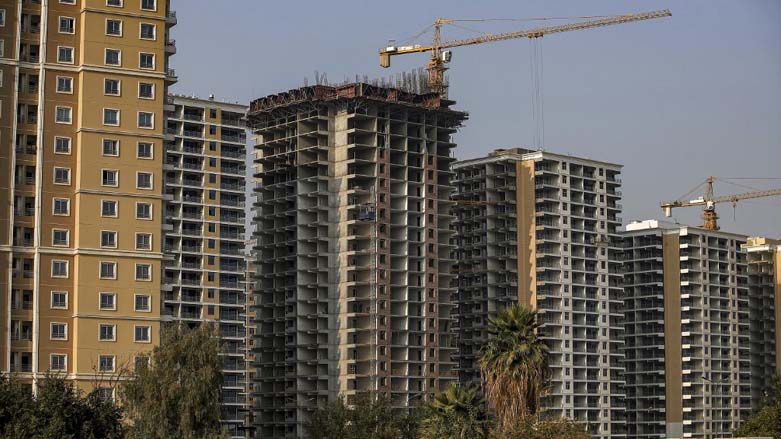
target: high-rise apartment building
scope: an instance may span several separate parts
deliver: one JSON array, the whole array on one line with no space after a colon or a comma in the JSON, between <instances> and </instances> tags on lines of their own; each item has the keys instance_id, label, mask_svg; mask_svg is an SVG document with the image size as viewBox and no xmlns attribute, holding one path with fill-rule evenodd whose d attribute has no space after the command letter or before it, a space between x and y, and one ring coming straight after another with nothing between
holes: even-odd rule
<instances>
[{"instance_id":1,"label":"high-rise apartment building","mask_svg":"<svg viewBox=\"0 0 781 439\"><path fill-rule=\"evenodd\" d=\"M98 375L109 374L140 359L159 341L162 244L164 104L168 85L176 81L173 71L167 69L169 56L176 51L168 36L170 27L177 22L167 0L114 1L110 0L22 0L0 2L0 167L0 267L0 334L0 372L18 372L22 378L32 381L49 371L63 373L82 387L90 387Z\"/></svg>"},{"instance_id":2,"label":"high-rise apartment building","mask_svg":"<svg viewBox=\"0 0 781 439\"><path fill-rule=\"evenodd\" d=\"M221 355L223 363L222 420L230 435L235 438L245 437L246 380L246 308L247 304L245 250L246 106L184 96L174 95L169 98L167 118L164 170L165 218L166 223L162 313L164 318L194 326L207 322L218 326L223 348Z\"/></svg>"},{"instance_id":3,"label":"high-rise apartment building","mask_svg":"<svg viewBox=\"0 0 781 439\"><path fill-rule=\"evenodd\" d=\"M249 121L257 137L260 171L257 175L257 330L255 344L255 421L260 437L302 437L307 416L320 404L343 394L350 401L356 393L368 391L389 398L395 407L404 408L418 404L457 379L451 357L455 349L451 323L453 254L450 207L453 134L467 115L449 108L453 103L434 94L419 94L362 82L336 86L310 86L255 100L250 106Z\"/></svg>"},{"instance_id":4,"label":"high-rise apartment building","mask_svg":"<svg viewBox=\"0 0 781 439\"><path fill-rule=\"evenodd\" d=\"M781 240L758 237L750 237L743 247L747 253L750 319L751 373L752 408L759 408L763 398L781 376L781 326L781 274Z\"/></svg>"},{"instance_id":5,"label":"high-rise apartment building","mask_svg":"<svg viewBox=\"0 0 781 439\"><path fill-rule=\"evenodd\" d=\"M628 224L623 234L625 253L625 336L627 399L627 421L630 436L640 438L713 438L728 437L751 412L751 385L749 308L750 304L746 252L741 248L747 237L730 233L649 220Z\"/></svg>"},{"instance_id":6,"label":"high-rise apartment building","mask_svg":"<svg viewBox=\"0 0 781 439\"><path fill-rule=\"evenodd\" d=\"M593 437L614 438L625 435L622 364L622 298L618 228L621 221L620 165L546 152L515 149L495 151L486 157L457 162L453 167L456 177L456 239L458 250L458 298L459 370L461 380L467 382L479 380L476 361L481 345L487 338L488 321L502 308L519 303L538 311L541 335L549 347L550 387L541 405L547 416L564 416L580 421L588 421Z\"/></svg>"}]
</instances>

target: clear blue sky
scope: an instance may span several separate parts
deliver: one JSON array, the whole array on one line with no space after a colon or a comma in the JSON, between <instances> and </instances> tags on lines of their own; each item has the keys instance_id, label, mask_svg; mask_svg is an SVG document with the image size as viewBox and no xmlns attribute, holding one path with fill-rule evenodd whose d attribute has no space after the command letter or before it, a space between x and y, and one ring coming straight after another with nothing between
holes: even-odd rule
<instances>
[{"instance_id":1,"label":"clear blue sky","mask_svg":"<svg viewBox=\"0 0 781 439\"><path fill-rule=\"evenodd\" d=\"M729 177L781 177L781 2L774 0L718 1L710 0L660 1L466 1L454 0L338 1L172 0L180 22L172 31L179 51L172 61L180 79L173 91L247 103L254 98L299 87L307 76L312 83L315 71L326 72L331 82L360 75L385 76L425 65L426 55L398 56L389 70L378 67L377 49L390 39L402 39L417 33L438 17L465 18L520 18L619 14L669 8L674 15L670 18L548 36L542 41L544 62L545 149L624 164L624 219L628 220L663 216L657 203L683 195L709 175ZM530 97L529 40L519 40L455 49L449 73L452 85L450 95L471 118L456 137L459 158L477 157L497 147L530 146L533 136ZM723 230L781 237L781 197L739 203L735 222L731 205L720 205ZM468 26L493 33L526 27L527 23L488 23ZM699 224L697 207L675 214L682 223ZM751 187L781 187L781 181L739 181ZM723 184L715 189L722 194L744 192L744 188ZM446 38L473 35L465 30L447 27Z\"/></svg>"}]
</instances>

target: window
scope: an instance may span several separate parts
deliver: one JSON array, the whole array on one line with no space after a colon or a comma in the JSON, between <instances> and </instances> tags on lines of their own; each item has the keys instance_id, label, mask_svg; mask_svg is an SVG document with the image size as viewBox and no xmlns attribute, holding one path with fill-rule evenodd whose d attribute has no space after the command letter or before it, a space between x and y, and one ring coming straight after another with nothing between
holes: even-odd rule
<instances>
[{"instance_id":1,"label":"window","mask_svg":"<svg viewBox=\"0 0 781 439\"><path fill-rule=\"evenodd\" d=\"M143 52L139 54L139 68L144 69L155 69L155 55L148 53L143 53Z\"/></svg>"},{"instance_id":2,"label":"window","mask_svg":"<svg viewBox=\"0 0 781 439\"><path fill-rule=\"evenodd\" d=\"M137 158L142 159L153 159L153 144L146 142L139 142L137 146Z\"/></svg>"},{"instance_id":3,"label":"window","mask_svg":"<svg viewBox=\"0 0 781 439\"><path fill-rule=\"evenodd\" d=\"M152 250L152 244L151 246L152 239L152 235L147 233L136 233L136 250Z\"/></svg>"},{"instance_id":4,"label":"window","mask_svg":"<svg viewBox=\"0 0 781 439\"><path fill-rule=\"evenodd\" d=\"M152 179L152 174L145 172L137 172L137 189L152 189L153 184Z\"/></svg>"},{"instance_id":5,"label":"window","mask_svg":"<svg viewBox=\"0 0 781 439\"><path fill-rule=\"evenodd\" d=\"M67 247L69 244L69 231L62 229L52 229L52 246Z\"/></svg>"},{"instance_id":6,"label":"window","mask_svg":"<svg viewBox=\"0 0 781 439\"><path fill-rule=\"evenodd\" d=\"M136 280L141 281L152 281L151 272L151 265L147 264L136 264Z\"/></svg>"},{"instance_id":7,"label":"window","mask_svg":"<svg viewBox=\"0 0 781 439\"><path fill-rule=\"evenodd\" d=\"M99 371L104 372L114 372L114 363L115 357L112 355L99 355ZM106 388L111 396L113 399L113 392L111 388Z\"/></svg>"},{"instance_id":8,"label":"window","mask_svg":"<svg viewBox=\"0 0 781 439\"><path fill-rule=\"evenodd\" d=\"M6 10L4 9L0 9L0 27L4 27L5 26L6 14Z\"/></svg>"},{"instance_id":9,"label":"window","mask_svg":"<svg viewBox=\"0 0 781 439\"><path fill-rule=\"evenodd\" d=\"M58 62L63 63L74 64L74 48L70 47L58 46L58 59L57 57Z\"/></svg>"},{"instance_id":10,"label":"window","mask_svg":"<svg viewBox=\"0 0 781 439\"><path fill-rule=\"evenodd\" d=\"M116 49L110 49L106 48L105 51L105 64L108 65L117 65L117 66L121 64L121 51Z\"/></svg>"},{"instance_id":11,"label":"window","mask_svg":"<svg viewBox=\"0 0 781 439\"><path fill-rule=\"evenodd\" d=\"M56 112L55 117L56 123L68 124L72 124L72 108L70 107L56 106Z\"/></svg>"},{"instance_id":12,"label":"window","mask_svg":"<svg viewBox=\"0 0 781 439\"><path fill-rule=\"evenodd\" d=\"M68 168L54 167L54 184L63 185L70 185L70 169Z\"/></svg>"},{"instance_id":13,"label":"window","mask_svg":"<svg viewBox=\"0 0 781 439\"><path fill-rule=\"evenodd\" d=\"M102 200L101 205L101 216L106 217L117 217L117 202L113 200Z\"/></svg>"},{"instance_id":14,"label":"window","mask_svg":"<svg viewBox=\"0 0 781 439\"><path fill-rule=\"evenodd\" d=\"M116 279L116 262L110 262L100 261L100 270L99 277L102 279Z\"/></svg>"},{"instance_id":15,"label":"window","mask_svg":"<svg viewBox=\"0 0 781 439\"><path fill-rule=\"evenodd\" d=\"M99 296L99 310L116 310L116 293L101 292Z\"/></svg>"},{"instance_id":16,"label":"window","mask_svg":"<svg viewBox=\"0 0 781 439\"><path fill-rule=\"evenodd\" d=\"M149 112L138 112L138 127L141 128L150 128L148 129L154 128L154 114Z\"/></svg>"},{"instance_id":17,"label":"window","mask_svg":"<svg viewBox=\"0 0 781 439\"><path fill-rule=\"evenodd\" d=\"M55 340L67 340L67 323L59 323L51 322L50 325L50 339Z\"/></svg>"},{"instance_id":18,"label":"window","mask_svg":"<svg viewBox=\"0 0 781 439\"><path fill-rule=\"evenodd\" d=\"M120 115L120 111L116 109L103 109L103 125L117 126L119 125Z\"/></svg>"},{"instance_id":19,"label":"window","mask_svg":"<svg viewBox=\"0 0 781 439\"><path fill-rule=\"evenodd\" d=\"M119 156L119 141L114 139L103 139L103 143L102 154L105 156Z\"/></svg>"},{"instance_id":20,"label":"window","mask_svg":"<svg viewBox=\"0 0 781 439\"><path fill-rule=\"evenodd\" d=\"M113 231L101 231L101 247L108 248L117 248L117 232Z\"/></svg>"},{"instance_id":21,"label":"window","mask_svg":"<svg viewBox=\"0 0 781 439\"><path fill-rule=\"evenodd\" d=\"M106 3L107 6L118 7L122 7L123 5L123 0L107 0Z\"/></svg>"},{"instance_id":22,"label":"window","mask_svg":"<svg viewBox=\"0 0 781 439\"><path fill-rule=\"evenodd\" d=\"M108 402L112 402L115 400L114 395L114 391L112 388L106 387L98 387L97 390L97 394L101 401Z\"/></svg>"},{"instance_id":23,"label":"window","mask_svg":"<svg viewBox=\"0 0 781 439\"><path fill-rule=\"evenodd\" d=\"M135 326L135 332L134 341L138 343L147 343L151 342L151 332L149 326Z\"/></svg>"},{"instance_id":24,"label":"window","mask_svg":"<svg viewBox=\"0 0 781 439\"><path fill-rule=\"evenodd\" d=\"M70 17L59 17L59 33L71 34L75 34L75 19Z\"/></svg>"},{"instance_id":25,"label":"window","mask_svg":"<svg viewBox=\"0 0 781 439\"><path fill-rule=\"evenodd\" d=\"M104 80L104 95L120 96L120 88L121 84L119 80L113 79L108 79L108 78Z\"/></svg>"},{"instance_id":26,"label":"window","mask_svg":"<svg viewBox=\"0 0 781 439\"><path fill-rule=\"evenodd\" d=\"M140 355L135 357L134 362L134 370L137 371L141 370L141 368L148 367L149 365L149 357L145 355Z\"/></svg>"},{"instance_id":27,"label":"window","mask_svg":"<svg viewBox=\"0 0 781 439\"><path fill-rule=\"evenodd\" d=\"M140 39L155 40L156 38L156 27L154 24L144 23L140 23Z\"/></svg>"},{"instance_id":28,"label":"window","mask_svg":"<svg viewBox=\"0 0 781 439\"><path fill-rule=\"evenodd\" d=\"M51 309L68 309L68 293L61 291L51 291Z\"/></svg>"},{"instance_id":29,"label":"window","mask_svg":"<svg viewBox=\"0 0 781 439\"><path fill-rule=\"evenodd\" d=\"M150 296L146 295L135 295L135 311L140 312L151 312L151 307Z\"/></svg>"},{"instance_id":30,"label":"window","mask_svg":"<svg viewBox=\"0 0 781 439\"><path fill-rule=\"evenodd\" d=\"M72 5L76 4L76 0L59 0L59 3L62 4L68 4Z\"/></svg>"},{"instance_id":31,"label":"window","mask_svg":"<svg viewBox=\"0 0 781 439\"><path fill-rule=\"evenodd\" d=\"M55 137L55 145L54 150L55 154L71 154L71 138L63 137Z\"/></svg>"},{"instance_id":32,"label":"window","mask_svg":"<svg viewBox=\"0 0 781 439\"><path fill-rule=\"evenodd\" d=\"M107 186L114 187L118 186L118 170L108 170L104 169L102 172L102 182L103 186Z\"/></svg>"},{"instance_id":33,"label":"window","mask_svg":"<svg viewBox=\"0 0 781 439\"><path fill-rule=\"evenodd\" d=\"M59 93L65 93L72 94L73 90L73 77L57 76L57 87L56 91Z\"/></svg>"},{"instance_id":34,"label":"window","mask_svg":"<svg viewBox=\"0 0 781 439\"><path fill-rule=\"evenodd\" d=\"M106 35L113 36L122 36L122 21L120 20L106 19Z\"/></svg>"},{"instance_id":35,"label":"window","mask_svg":"<svg viewBox=\"0 0 781 439\"><path fill-rule=\"evenodd\" d=\"M139 82L139 98L148 99L154 99L154 84L150 83Z\"/></svg>"},{"instance_id":36,"label":"window","mask_svg":"<svg viewBox=\"0 0 781 439\"><path fill-rule=\"evenodd\" d=\"M141 8L142 10L146 10L155 11L156 9L156 0L141 0Z\"/></svg>"},{"instance_id":37,"label":"window","mask_svg":"<svg viewBox=\"0 0 781 439\"><path fill-rule=\"evenodd\" d=\"M52 274L52 277L57 278L68 278L68 261L62 260L52 260L52 266L51 270Z\"/></svg>"},{"instance_id":38,"label":"window","mask_svg":"<svg viewBox=\"0 0 781 439\"><path fill-rule=\"evenodd\" d=\"M65 371L67 368L67 356L64 354L50 354L50 365L49 369L52 371Z\"/></svg>"},{"instance_id":39,"label":"window","mask_svg":"<svg viewBox=\"0 0 781 439\"><path fill-rule=\"evenodd\" d=\"M140 202L136 202L136 219L152 220L152 206L150 203Z\"/></svg>"},{"instance_id":40,"label":"window","mask_svg":"<svg viewBox=\"0 0 781 439\"><path fill-rule=\"evenodd\" d=\"M60 216L69 216L70 210L69 211L70 204L70 200L61 198L53 198L53 215Z\"/></svg>"},{"instance_id":41,"label":"window","mask_svg":"<svg viewBox=\"0 0 781 439\"><path fill-rule=\"evenodd\" d=\"M116 341L116 326L109 324L99 324L99 341Z\"/></svg>"}]
</instances>

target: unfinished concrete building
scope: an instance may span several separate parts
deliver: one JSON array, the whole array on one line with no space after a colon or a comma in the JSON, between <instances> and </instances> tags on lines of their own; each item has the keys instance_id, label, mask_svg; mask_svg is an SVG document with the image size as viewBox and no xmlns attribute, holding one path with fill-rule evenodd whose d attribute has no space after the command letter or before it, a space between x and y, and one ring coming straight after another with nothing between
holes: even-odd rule
<instances>
[{"instance_id":1,"label":"unfinished concrete building","mask_svg":"<svg viewBox=\"0 0 781 439\"><path fill-rule=\"evenodd\" d=\"M222 423L232 438L246 438L245 412L247 407L246 388L246 323L245 244L246 106L186 96L173 95L168 97L165 159L163 163L165 193L165 238L163 272L162 314L164 318L194 326L206 322L218 326L222 344L221 354L223 375L222 400Z\"/></svg>"},{"instance_id":2,"label":"unfinished concrete building","mask_svg":"<svg viewBox=\"0 0 781 439\"><path fill-rule=\"evenodd\" d=\"M745 243L745 236L650 220L628 224L624 233L625 255L625 332L628 434L632 438L727 438L751 412L751 380L749 328L749 293L746 253L740 246Z\"/></svg>"},{"instance_id":3,"label":"unfinished concrete building","mask_svg":"<svg viewBox=\"0 0 781 439\"><path fill-rule=\"evenodd\" d=\"M781 354L781 309L779 305L781 298L781 240L770 239L762 237L751 237L743 247L747 253L750 317L751 371L752 407L756 409L761 405L764 395L773 387L781 373L781 365L778 360Z\"/></svg>"},{"instance_id":4,"label":"unfinished concrete building","mask_svg":"<svg viewBox=\"0 0 781 439\"><path fill-rule=\"evenodd\" d=\"M625 436L622 365L622 298L618 228L621 223L620 165L564 155L515 148L510 150L498 150L485 157L455 163L457 195L456 222L458 254L458 332L460 339L458 361L461 381L468 382L480 380L475 361L487 336L487 323L502 308L519 303L538 310L541 334L550 348L551 384L542 406L548 416L564 416L580 421L588 421L593 437L614 438Z\"/></svg>"},{"instance_id":5,"label":"unfinished concrete building","mask_svg":"<svg viewBox=\"0 0 781 439\"><path fill-rule=\"evenodd\" d=\"M453 103L434 94L420 94L364 83L354 83L337 86L309 86L252 101L248 118L255 132L260 170L257 176L257 329L255 345L255 421L260 438L303 437L305 421L316 406L343 394L349 401L357 392L370 391L390 399L395 407L406 408L431 398L436 391L458 380L451 357L456 347L452 332L453 254L450 207L453 134L467 115L449 108Z\"/></svg>"}]
</instances>

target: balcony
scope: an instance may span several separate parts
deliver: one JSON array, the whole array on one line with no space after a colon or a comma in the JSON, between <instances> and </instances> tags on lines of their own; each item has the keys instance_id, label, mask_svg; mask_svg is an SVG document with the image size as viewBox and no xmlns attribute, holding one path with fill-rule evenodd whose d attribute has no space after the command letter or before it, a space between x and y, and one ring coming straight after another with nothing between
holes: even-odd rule
<instances>
[{"instance_id":1,"label":"balcony","mask_svg":"<svg viewBox=\"0 0 781 439\"><path fill-rule=\"evenodd\" d=\"M170 54L172 55L176 53L176 41L173 39L169 39L165 44L165 51Z\"/></svg>"},{"instance_id":2,"label":"balcony","mask_svg":"<svg viewBox=\"0 0 781 439\"><path fill-rule=\"evenodd\" d=\"M201 113L184 113L183 115L183 119L185 120L201 122L203 121L203 114Z\"/></svg>"},{"instance_id":3,"label":"balcony","mask_svg":"<svg viewBox=\"0 0 781 439\"><path fill-rule=\"evenodd\" d=\"M36 155L37 153L37 149L36 145L18 145L14 148L17 154L21 154Z\"/></svg>"},{"instance_id":4,"label":"balcony","mask_svg":"<svg viewBox=\"0 0 781 439\"><path fill-rule=\"evenodd\" d=\"M167 69L166 74L166 81L171 82L177 82L178 78L174 69Z\"/></svg>"},{"instance_id":5,"label":"balcony","mask_svg":"<svg viewBox=\"0 0 781 439\"><path fill-rule=\"evenodd\" d=\"M166 15L166 22L169 26L173 26L177 24L178 20L177 19L177 15L175 11L169 11Z\"/></svg>"},{"instance_id":6,"label":"balcony","mask_svg":"<svg viewBox=\"0 0 781 439\"><path fill-rule=\"evenodd\" d=\"M221 138L222 141L238 143L246 143L246 136L242 135L237 135L223 134L222 133Z\"/></svg>"}]
</instances>

